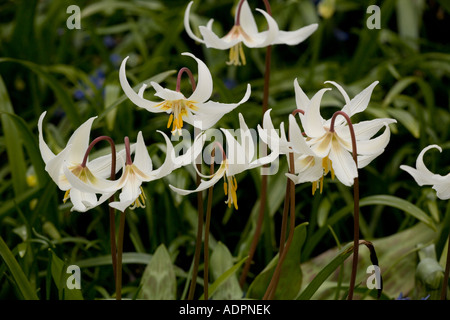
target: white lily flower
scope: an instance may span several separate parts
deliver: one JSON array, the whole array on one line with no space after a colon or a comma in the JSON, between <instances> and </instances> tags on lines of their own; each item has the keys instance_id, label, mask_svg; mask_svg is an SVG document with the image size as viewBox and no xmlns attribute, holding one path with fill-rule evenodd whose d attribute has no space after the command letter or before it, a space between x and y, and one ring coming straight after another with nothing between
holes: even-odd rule
<instances>
[{"instance_id":1,"label":"white lily flower","mask_svg":"<svg viewBox=\"0 0 450 320\"><path fill-rule=\"evenodd\" d=\"M145 203L146 197L141 183L159 179L170 174L173 170L191 163L198 155L201 151L201 148L204 141L204 135L198 135L193 145L188 149L184 155L176 157L173 145L170 140L164 132L158 131L164 137L166 144L166 157L164 163L157 169L153 169L153 165L146 146L141 132L138 133L135 149L134 161L131 160L131 152L128 148L128 140L125 141L126 158L121 177L102 189L98 189L97 184L92 184L90 180L82 180L66 169L65 172L69 181L76 187L82 190L87 190L93 192L99 192L101 191L111 193L121 190L119 197L119 201L112 202L108 205L123 212L129 207L132 209L139 207L145 208Z\"/></svg>"},{"instance_id":2,"label":"white lily flower","mask_svg":"<svg viewBox=\"0 0 450 320\"><path fill-rule=\"evenodd\" d=\"M295 80L295 89L296 95L297 107L304 110L304 114L298 113L306 135L306 141L316 157L321 158L325 175L330 170L345 186L351 186L358 175L354 159L351 154L352 150L352 138L349 125L344 117L337 114L327 121L320 116L320 103L323 95L328 89L319 90L310 101ZM393 119L384 118L366 121L352 125L355 137L358 164L358 168L362 168L383 152L389 142L390 136L389 124L397 121ZM337 87L344 97L346 103L341 112L350 117L357 113L364 111L369 103L372 92L378 81L373 83L352 99L350 99L343 88L335 82L327 81ZM373 138L382 127L386 127L384 132L377 137Z\"/></svg>"},{"instance_id":3,"label":"white lily flower","mask_svg":"<svg viewBox=\"0 0 450 320\"><path fill-rule=\"evenodd\" d=\"M287 156L288 165L290 162L290 154L291 152L294 160L294 173L286 173L286 176L292 180L296 184L307 182L313 182L313 195L319 183L321 191L323 187L323 176L331 171L334 178L334 173L329 163L323 163L328 159L322 159L315 154L307 143L295 119L295 115L289 114L289 142L284 131L284 123L281 122L279 135L275 133L269 134L271 132L276 132L273 125L270 115L270 109L264 114L263 121L263 128L258 125L258 129L261 139L271 148L275 145L275 149L279 144L280 153Z\"/></svg>"},{"instance_id":4,"label":"white lily flower","mask_svg":"<svg viewBox=\"0 0 450 320\"><path fill-rule=\"evenodd\" d=\"M274 149L269 155L253 160L257 151L252 137L251 132L246 124L242 114L239 114L240 130L240 142L236 139L230 131L225 129L221 129L225 135L227 148L227 153L223 152L222 161L218 170L214 174L207 176L197 172L203 178L195 190L185 190L168 185L173 191L181 195L185 195L205 190L216 184L223 176L224 179L224 191L227 198L226 202L230 208L233 204L235 209L238 210L237 197L237 182L235 176L243 171L248 170L273 162L278 156L278 152Z\"/></svg>"},{"instance_id":5,"label":"white lily flower","mask_svg":"<svg viewBox=\"0 0 450 320\"><path fill-rule=\"evenodd\" d=\"M65 173L66 170L81 179L86 180L91 180L91 183L96 185L99 189L106 188L110 186L109 182L105 182L95 177L106 178L111 174L111 154L99 157L82 165L84 157L89 145L89 137L92 124L96 117L92 117L85 122L73 133L64 149L56 155L50 149L44 140L43 135L42 125L46 112L43 112L38 120L39 144L40 152L45 164L45 169L49 174L52 179L62 191L66 191L63 201L66 202L69 198L73 204L71 211L75 211L84 212L100 204L109 198L110 193L98 192L103 195L98 199L96 193L76 188L69 182ZM124 162L124 150L116 154L116 172L121 168L120 164Z\"/></svg>"},{"instance_id":6,"label":"white lily flower","mask_svg":"<svg viewBox=\"0 0 450 320\"><path fill-rule=\"evenodd\" d=\"M248 83L246 92L243 98L237 103L232 103L228 104L210 101L213 89L213 83L211 74L205 63L190 53L182 53L182 55L189 56L196 60L198 67L198 81L195 89L191 95L187 98L180 92L164 88L154 81L150 83L156 92L155 95L163 100L159 102L150 101L142 96L147 86L145 83L141 88L137 94L127 81L125 68L128 57L124 59L121 65L119 75L120 82L123 89L128 98L137 106L145 109L150 112L158 113L165 112L169 114L168 128L173 124L172 131L180 131L183 126L184 121L202 130L208 129L219 121L223 115L231 111L249 99L251 91L250 85Z\"/></svg>"},{"instance_id":7,"label":"white lily flower","mask_svg":"<svg viewBox=\"0 0 450 320\"><path fill-rule=\"evenodd\" d=\"M425 165L423 161L424 153L433 148L437 149L442 153L442 148L437 145L429 145L422 150L419 155L416 161L416 169L406 165L401 165L400 168L404 170L410 174L415 180L419 186L428 185L432 185L432 188L437 191L437 197L442 200L446 200L450 199L450 173L445 176L435 174L428 169Z\"/></svg>"},{"instance_id":8,"label":"white lily flower","mask_svg":"<svg viewBox=\"0 0 450 320\"><path fill-rule=\"evenodd\" d=\"M246 61L243 49L243 44L250 48L257 48L266 47L270 45L279 44L296 45L308 38L317 28L318 24L312 24L294 31L280 31L277 22L272 18L270 14L263 10L257 9L265 18L268 26L268 30L259 32L255 19L246 0L241 0L238 5L235 15L235 23L231 30L224 36L220 37L215 34L212 29L213 19L209 20L206 26L200 26L199 29L203 39L196 36L190 27L189 19L190 11L193 1L188 4L184 17L184 23L187 34L194 40L206 45L209 48L224 50L230 49L229 60L226 64L241 65L245 65Z\"/></svg>"}]
</instances>

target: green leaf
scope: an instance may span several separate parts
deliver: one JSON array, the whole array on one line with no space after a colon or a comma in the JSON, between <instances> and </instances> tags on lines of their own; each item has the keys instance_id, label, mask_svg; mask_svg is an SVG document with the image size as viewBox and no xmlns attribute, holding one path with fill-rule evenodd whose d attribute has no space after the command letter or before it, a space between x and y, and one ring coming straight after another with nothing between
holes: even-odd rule
<instances>
[{"instance_id":1,"label":"green leaf","mask_svg":"<svg viewBox=\"0 0 450 320\"><path fill-rule=\"evenodd\" d=\"M336 269L352 254L352 250L350 250L354 245L350 244L340 251L336 257L323 268L309 284L301 293L296 300L310 300L314 294L319 288Z\"/></svg>"},{"instance_id":2,"label":"green leaf","mask_svg":"<svg viewBox=\"0 0 450 320\"><path fill-rule=\"evenodd\" d=\"M138 295L138 299L155 300L176 300L176 277L170 256L165 246L162 243L155 252L152 258L147 266L141 279L141 289Z\"/></svg>"},{"instance_id":3,"label":"green leaf","mask_svg":"<svg viewBox=\"0 0 450 320\"><path fill-rule=\"evenodd\" d=\"M210 266L211 274L213 279L217 280L220 276L233 266L232 261L233 261L233 257L227 247L222 242L218 242L213 251L211 255ZM238 280L235 275L231 275L227 280L220 285L213 297L213 299L222 300L240 299L243 295L243 293Z\"/></svg>"},{"instance_id":4,"label":"green leaf","mask_svg":"<svg viewBox=\"0 0 450 320\"><path fill-rule=\"evenodd\" d=\"M81 289L77 289L75 288L71 289L67 287L67 283L69 279L73 275L69 272L68 274L68 265L64 262L50 249L51 254L52 258L51 265L51 269L52 277L55 283L59 293L59 298L62 300L83 300L82 292ZM81 273L80 275L80 282L81 280Z\"/></svg>"},{"instance_id":5,"label":"green leaf","mask_svg":"<svg viewBox=\"0 0 450 320\"><path fill-rule=\"evenodd\" d=\"M148 264L152 257L152 255L145 253L124 252L122 258L122 264ZM108 265L112 265L112 260L111 255L106 255L102 256L81 260L75 263L81 268L101 266Z\"/></svg>"},{"instance_id":6,"label":"green leaf","mask_svg":"<svg viewBox=\"0 0 450 320\"><path fill-rule=\"evenodd\" d=\"M300 292L302 279L302 272L300 267L301 249L306 238L306 227L309 223L304 223L299 225L295 228L292 242L281 269L281 274L274 299L289 300L294 299L298 294ZM269 263L265 268L254 280L249 287L247 295L248 298L261 299L265 292L271 280L274 271L278 262L279 254L277 254Z\"/></svg>"},{"instance_id":7,"label":"green leaf","mask_svg":"<svg viewBox=\"0 0 450 320\"><path fill-rule=\"evenodd\" d=\"M33 166L40 187L44 187L49 179L49 177L45 169L43 160L42 160L39 148L38 143L33 132L29 128L25 120L15 114L0 111L1 116L9 119L9 123L14 126L9 133L16 132L15 140L16 142L19 135L27 151L29 157ZM19 159L14 157L14 163Z\"/></svg>"},{"instance_id":8,"label":"green leaf","mask_svg":"<svg viewBox=\"0 0 450 320\"><path fill-rule=\"evenodd\" d=\"M361 199L360 206L375 205L384 205L396 208L401 210L417 219L425 224L429 227L436 231L437 230L433 219L422 210L418 207L408 201L404 200L404 199L389 195L374 195L376 196L371 196Z\"/></svg>"},{"instance_id":9,"label":"green leaf","mask_svg":"<svg viewBox=\"0 0 450 320\"><path fill-rule=\"evenodd\" d=\"M8 163L12 177L12 182L15 195L18 195L27 189L26 181L26 165L21 141L17 139L19 132L10 118L4 115L4 113L14 113L14 111L5 85L2 78L0 76L0 114L2 129L5 140L6 149L8 157Z\"/></svg>"},{"instance_id":10,"label":"green leaf","mask_svg":"<svg viewBox=\"0 0 450 320\"><path fill-rule=\"evenodd\" d=\"M16 282L18 288L22 295L24 299L29 300L39 300L38 296L30 283L27 277L24 273L19 264L10 250L4 241L2 237L0 237L0 254L7 266Z\"/></svg>"},{"instance_id":11,"label":"green leaf","mask_svg":"<svg viewBox=\"0 0 450 320\"><path fill-rule=\"evenodd\" d=\"M240 261L230 268L225 272L216 280L214 282L209 288L209 292L210 296L213 296L216 290L238 270L242 264L246 261L248 257L244 257L244 258L240 260ZM203 295L198 299L200 300L204 300L204 295Z\"/></svg>"}]
</instances>

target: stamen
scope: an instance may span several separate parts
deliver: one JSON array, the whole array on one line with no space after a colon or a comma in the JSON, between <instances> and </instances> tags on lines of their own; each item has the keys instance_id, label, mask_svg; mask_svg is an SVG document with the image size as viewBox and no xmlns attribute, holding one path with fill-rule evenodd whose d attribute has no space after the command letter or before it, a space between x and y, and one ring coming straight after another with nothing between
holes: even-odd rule
<instances>
[{"instance_id":1,"label":"stamen","mask_svg":"<svg viewBox=\"0 0 450 320\"><path fill-rule=\"evenodd\" d=\"M70 189L68 189L65 193L63 200L63 203L67 203L66 202L70 197Z\"/></svg>"},{"instance_id":2,"label":"stamen","mask_svg":"<svg viewBox=\"0 0 450 320\"><path fill-rule=\"evenodd\" d=\"M167 126L168 129L171 125L173 120L173 114L170 114L169 120Z\"/></svg>"}]
</instances>

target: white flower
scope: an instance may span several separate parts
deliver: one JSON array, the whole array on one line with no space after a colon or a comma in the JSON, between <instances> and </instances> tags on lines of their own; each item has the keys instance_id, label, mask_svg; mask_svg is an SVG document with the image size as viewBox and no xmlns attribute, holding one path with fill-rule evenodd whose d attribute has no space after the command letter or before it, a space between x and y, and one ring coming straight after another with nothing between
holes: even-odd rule
<instances>
[{"instance_id":1,"label":"white flower","mask_svg":"<svg viewBox=\"0 0 450 320\"><path fill-rule=\"evenodd\" d=\"M103 195L97 200L97 195L93 192L77 189L68 181L65 171L67 171L81 179L85 180L89 180L100 189L110 187L109 182L96 179L96 177L105 178L111 175L111 165L112 161L111 154L99 157L82 165L84 157L89 145L89 137L92 124L96 117L92 117L85 122L73 133L64 149L56 155L50 149L43 139L42 125L46 112L42 112L38 122L39 140L39 146L42 157L45 163L45 169L53 180L61 190L66 191L63 201L66 202L69 198L73 204L71 211L77 211L84 212L100 204L109 198L110 193L97 192ZM116 172L120 169L120 165L124 160L124 151L116 153Z\"/></svg>"},{"instance_id":2,"label":"white flower","mask_svg":"<svg viewBox=\"0 0 450 320\"><path fill-rule=\"evenodd\" d=\"M179 194L184 195L205 190L214 185L223 177L224 179L224 191L227 198L226 202L230 208L233 204L236 210L238 209L237 200L237 183L235 175L248 170L273 162L278 156L278 152L273 150L269 155L253 160L256 153L256 147L253 140L251 132L246 124L242 114L239 114L240 130L239 128L240 142L236 139L230 131L225 129L221 129L225 135L227 148L227 152L222 155L222 161L218 170L213 174L209 176L205 176L198 172L200 176L208 180L202 179L196 190L185 190L169 185L172 190Z\"/></svg>"},{"instance_id":3,"label":"white flower","mask_svg":"<svg viewBox=\"0 0 450 320\"><path fill-rule=\"evenodd\" d=\"M94 192L99 192L101 191L111 193L121 190L118 201L111 202L109 205L114 208L123 212L127 208L134 209L138 207L145 207L145 203L146 197L142 187L142 182L147 182L159 179L169 174L174 170L190 163L196 158L201 151L201 147L204 141L204 137L202 134L198 135L192 147L188 149L184 155L176 157L172 143L165 133L158 131L164 137L166 144L166 157L164 163L157 169L153 169L153 165L146 146L141 132L138 133L135 149L134 161L131 160L131 152L129 148L129 143L127 137L125 142L126 158L124 167L122 169L122 174L120 178L110 183L107 187L100 189L96 185L91 183L91 181L81 180L76 176L66 169L65 172L69 181L77 188Z\"/></svg>"},{"instance_id":4,"label":"white flower","mask_svg":"<svg viewBox=\"0 0 450 320\"><path fill-rule=\"evenodd\" d=\"M206 26L200 26L199 29L203 39L196 36L191 29L189 21L190 10L193 3L192 0L188 5L184 17L185 30L192 39L204 44L209 48L224 50L230 49L229 59L228 64L241 65L241 61L245 65L246 61L242 46L242 44L250 48L257 48L266 47L270 45L279 44L296 45L308 38L317 28L318 24L312 24L294 31L280 31L277 23L268 12L256 8L264 17L268 25L268 30L259 32L255 19L246 0L241 0L238 5L235 16L235 24L227 34L221 38L212 31L213 19L209 20Z\"/></svg>"},{"instance_id":5,"label":"white flower","mask_svg":"<svg viewBox=\"0 0 450 320\"><path fill-rule=\"evenodd\" d=\"M286 173L286 176L292 180L296 184L307 182L313 182L312 193L314 194L319 182L321 191L323 187L323 176L331 171L334 178L334 173L329 162L323 163L328 159L323 159L317 156L311 149L304 138L299 126L296 121L295 116L291 114L289 116L289 141L284 132L284 122L280 123L280 135L276 134L271 118L270 109L264 114L263 121L263 128L258 126L258 130L261 138L264 142L268 144L269 148L279 148L281 154L285 154L290 165L290 158L289 154L292 153L294 165L294 173ZM271 131L275 133L269 134Z\"/></svg>"},{"instance_id":6,"label":"white flower","mask_svg":"<svg viewBox=\"0 0 450 320\"><path fill-rule=\"evenodd\" d=\"M445 176L442 176L438 174L435 174L428 170L423 161L423 157L426 151L430 149L435 148L442 152L442 148L437 145L429 145L422 150L419 155L416 161L416 169L406 165L401 165L400 168L404 170L410 174L415 180L419 186L428 185L432 185L432 188L437 191L437 197L442 200L446 200L450 199L450 173Z\"/></svg>"},{"instance_id":7,"label":"white flower","mask_svg":"<svg viewBox=\"0 0 450 320\"><path fill-rule=\"evenodd\" d=\"M244 96L240 102L228 104L211 101L209 101L213 88L212 78L209 70L205 63L190 53L182 53L182 55L190 56L196 60L198 65L198 79L196 87L192 94L187 98L180 92L164 88L154 81L150 83L156 92L155 95L163 100L159 102L150 101L142 96L147 86L144 84L137 94L131 87L127 81L125 68L128 57L125 58L121 64L119 76L121 85L126 95L134 104L151 112L158 113L164 112L171 114L168 123L168 128L173 124L172 132L177 130L180 131L183 126L184 121L202 130L206 130L219 121L223 115L231 111L241 104L247 101L251 92L249 84Z\"/></svg>"}]
</instances>

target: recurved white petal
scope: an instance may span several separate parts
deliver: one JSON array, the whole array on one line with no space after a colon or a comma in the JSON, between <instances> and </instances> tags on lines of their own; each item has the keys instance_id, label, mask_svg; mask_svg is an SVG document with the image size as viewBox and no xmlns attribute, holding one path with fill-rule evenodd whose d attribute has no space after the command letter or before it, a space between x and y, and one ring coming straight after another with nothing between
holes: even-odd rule
<instances>
[{"instance_id":1,"label":"recurved white petal","mask_svg":"<svg viewBox=\"0 0 450 320\"><path fill-rule=\"evenodd\" d=\"M257 48L266 47L272 44L275 40L279 32L278 24L267 12L260 9L255 9L265 16L265 18L268 25L268 30L264 32L259 33L249 34L250 38L249 40L244 37L242 39L245 45L250 48Z\"/></svg>"},{"instance_id":2,"label":"recurved white petal","mask_svg":"<svg viewBox=\"0 0 450 320\"><path fill-rule=\"evenodd\" d=\"M318 24L313 24L306 26L294 31L284 31L280 30L272 44L277 44L296 45L304 41L316 31L318 27Z\"/></svg>"},{"instance_id":3,"label":"recurved white petal","mask_svg":"<svg viewBox=\"0 0 450 320\"><path fill-rule=\"evenodd\" d=\"M41 155L43 159L44 163L46 163L52 159L55 155L50 149L46 143L43 137L43 133L42 126L43 120L47 112L45 111L40 115L38 123L39 141L39 147Z\"/></svg>"},{"instance_id":4,"label":"recurved white petal","mask_svg":"<svg viewBox=\"0 0 450 320\"><path fill-rule=\"evenodd\" d=\"M175 152L173 146L173 145L168 137L164 132L157 130L160 134L162 134L165 140L166 144L166 155L164 163L157 169L156 169L151 173L154 178L152 179L155 180L161 178L169 174L174 170L179 167L180 163L176 161Z\"/></svg>"},{"instance_id":5,"label":"recurved white petal","mask_svg":"<svg viewBox=\"0 0 450 320\"><path fill-rule=\"evenodd\" d=\"M379 82L380 81L375 81L370 85L362 91L356 95L353 99L344 106L342 110L344 112L350 117L357 113L364 111L367 107L371 97L373 91L375 87ZM345 121L341 116L341 119L339 119L339 123L337 121L337 125L342 122ZM337 118L336 121L338 120Z\"/></svg>"},{"instance_id":6,"label":"recurved white petal","mask_svg":"<svg viewBox=\"0 0 450 320\"><path fill-rule=\"evenodd\" d=\"M330 88L325 88L318 91L312 98L308 107L305 111L304 117L301 117L302 125L308 137L314 138L318 137L323 136L326 132L323 126L324 124L324 120L320 113L320 106L323 95L326 91L331 90Z\"/></svg>"},{"instance_id":7,"label":"recurved white petal","mask_svg":"<svg viewBox=\"0 0 450 320\"><path fill-rule=\"evenodd\" d=\"M93 121L98 117L96 116L90 118L74 131L67 144L68 145L72 145L69 152L68 156L68 160L73 163L80 163L82 162L89 145L90 141L90 133Z\"/></svg>"},{"instance_id":8,"label":"recurved white petal","mask_svg":"<svg viewBox=\"0 0 450 320\"><path fill-rule=\"evenodd\" d=\"M129 57L126 57L122 62L120 67L119 74L119 78L121 86L124 92L127 96L134 104L151 112L165 112L157 108L153 108L159 103L158 102L154 102L143 98L138 95L129 84L126 75L126 63Z\"/></svg>"},{"instance_id":9,"label":"recurved white petal","mask_svg":"<svg viewBox=\"0 0 450 320\"><path fill-rule=\"evenodd\" d=\"M188 190L177 188L172 185L168 186L175 192L181 195L187 195L192 193L199 192L203 191L214 185L224 176L225 172L225 166L221 166L218 171L214 174L210 180L204 180L202 179L200 183L196 189L194 190Z\"/></svg>"},{"instance_id":10,"label":"recurved white petal","mask_svg":"<svg viewBox=\"0 0 450 320\"><path fill-rule=\"evenodd\" d=\"M304 92L300 86L298 82L297 78L294 80L294 84L295 98L297 108L303 110L305 112L308 107L310 103L310 99L308 97Z\"/></svg>"},{"instance_id":11,"label":"recurved white petal","mask_svg":"<svg viewBox=\"0 0 450 320\"><path fill-rule=\"evenodd\" d=\"M334 81L325 81L325 83L329 83L335 86L340 92L344 98L346 104L350 103L351 99L350 98L342 86Z\"/></svg>"},{"instance_id":12,"label":"recurved white petal","mask_svg":"<svg viewBox=\"0 0 450 320\"><path fill-rule=\"evenodd\" d=\"M299 127L295 118L291 113L289 116L289 132L290 144L292 147L295 153L308 155L315 156L315 154L307 143Z\"/></svg>"},{"instance_id":13,"label":"recurved white petal","mask_svg":"<svg viewBox=\"0 0 450 320\"><path fill-rule=\"evenodd\" d=\"M364 140L356 141L357 149L357 153L363 155L368 155L376 153L380 152L378 151L380 150L384 150L388 143L389 143L390 137L390 131L389 127L386 123L385 125L385 129L383 133L379 136L375 138L368 140Z\"/></svg>"},{"instance_id":14,"label":"recurved white petal","mask_svg":"<svg viewBox=\"0 0 450 320\"><path fill-rule=\"evenodd\" d=\"M252 12L248 3L248 1L244 1L241 8L240 17L240 25L247 34L252 35L257 34L258 30L257 25ZM235 20L236 22L238 11L236 9Z\"/></svg>"},{"instance_id":15,"label":"recurved white petal","mask_svg":"<svg viewBox=\"0 0 450 320\"><path fill-rule=\"evenodd\" d=\"M203 39L200 38L195 35L192 30L190 26L189 18L190 12L193 2L192 0L188 5L185 11L184 18L184 26L187 33L192 39L198 42L203 43L204 43Z\"/></svg>"},{"instance_id":16,"label":"recurved white petal","mask_svg":"<svg viewBox=\"0 0 450 320\"><path fill-rule=\"evenodd\" d=\"M204 62L196 57L192 53L185 52L181 54L184 55L189 56L196 60L198 67L198 77L196 87L191 96L186 100L194 101L198 103L202 103L208 100L211 96L213 89L213 83L211 74L208 68Z\"/></svg>"},{"instance_id":17,"label":"recurved white petal","mask_svg":"<svg viewBox=\"0 0 450 320\"><path fill-rule=\"evenodd\" d=\"M147 174L151 172L152 170L152 161L150 157L146 146L144 141L143 136L141 131L139 131L137 136L136 149L133 163L137 167L142 171Z\"/></svg>"}]
</instances>

